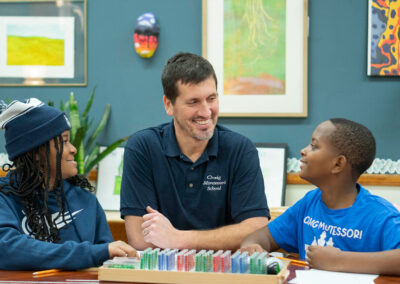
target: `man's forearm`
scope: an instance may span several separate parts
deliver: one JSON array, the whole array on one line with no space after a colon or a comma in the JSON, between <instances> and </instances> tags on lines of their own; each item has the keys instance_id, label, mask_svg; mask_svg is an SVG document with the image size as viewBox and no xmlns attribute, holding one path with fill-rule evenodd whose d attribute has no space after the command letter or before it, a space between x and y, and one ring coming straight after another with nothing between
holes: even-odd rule
<instances>
[{"instance_id":1,"label":"man's forearm","mask_svg":"<svg viewBox=\"0 0 400 284\"><path fill-rule=\"evenodd\" d=\"M200 231L199 230L181 231L179 232L179 236L177 240L178 248L181 249L187 248L188 249L194 249L198 250L202 249L225 250L237 250L245 237L262 227L268 224L268 219L264 217L253 217L245 220L238 224L225 226L217 229Z\"/></svg>"}]
</instances>

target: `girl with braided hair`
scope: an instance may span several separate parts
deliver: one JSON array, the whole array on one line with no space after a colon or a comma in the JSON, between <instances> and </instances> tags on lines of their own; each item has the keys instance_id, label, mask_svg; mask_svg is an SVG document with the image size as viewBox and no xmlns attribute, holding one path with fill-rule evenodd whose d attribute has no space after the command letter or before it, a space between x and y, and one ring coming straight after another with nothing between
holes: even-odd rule
<instances>
[{"instance_id":1,"label":"girl with braided hair","mask_svg":"<svg viewBox=\"0 0 400 284\"><path fill-rule=\"evenodd\" d=\"M9 173L5 177L0 179L0 250L2 254L0 261L0 269L11 270L34 270L55 268L68 269L80 269L99 265L106 260L115 256L137 256L136 250L121 240L114 242L103 211L95 196L91 192L93 188L85 177L78 175L74 157L77 149L70 143L70 132L71 126L65 114L54 108L48 106L36 99L32 98L23 102L15 101L8 105L0 104L0 129L5 129L6 148L11 164L4 165L2 169Z\"/></svg>"}]
</instances>

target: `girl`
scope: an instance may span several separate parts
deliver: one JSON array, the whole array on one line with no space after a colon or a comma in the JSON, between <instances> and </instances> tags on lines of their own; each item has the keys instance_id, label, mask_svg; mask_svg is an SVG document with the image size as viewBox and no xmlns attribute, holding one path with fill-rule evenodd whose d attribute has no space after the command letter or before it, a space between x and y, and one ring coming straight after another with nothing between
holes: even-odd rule
<instances>
[{"instance_id":1,"label":"girl","mask_svg":"<svg viewBox=\"0 0 400 284\"><path fill-rule=\"evenodd\" d=\"M54 108L48 106L33 98L23 102L13 101L10 105L0 104L0 129L5 129L6 149L12 164L3 165L3 170L8 172L7 176L0 179L0 250L2 254L0 261L0 269L9 270L37 270L54 268L67 269L80 269L100 265L106 260L115 256L137 256L136 250L121 240L114 242L103 211L95 196L83 188L92 190L92 186L83 176L77 175L77 165L74 159L76 148L71 144L70 137L71 126L65 114Z\"/></svg>"}]
</instances>

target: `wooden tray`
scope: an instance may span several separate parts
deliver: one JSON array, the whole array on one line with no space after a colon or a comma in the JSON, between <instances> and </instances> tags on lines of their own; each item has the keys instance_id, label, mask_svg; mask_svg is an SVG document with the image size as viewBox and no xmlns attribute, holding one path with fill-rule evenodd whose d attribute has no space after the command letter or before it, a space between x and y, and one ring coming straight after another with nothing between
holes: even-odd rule
<instances>
[{"instance_id":1,"label":"wooden tray","mask_svg":"<svg viewBox=\"0 0 400 284\"><path fill-rule=\"evenodd\" d=\"M241 284L245 283L264 284L279 284L286 283L286 279L289 273L287 269L289 262L284 261L284 267L278 275L241 274L223 273L190 272L186 272L147 270L119 269L115 268L108 268L100 267L98 271L98 279L102 281L138 282L139 283L176 283L181 284L185 283L196 284L213 283L228 284Z\"/></svg>"}]
</instances>

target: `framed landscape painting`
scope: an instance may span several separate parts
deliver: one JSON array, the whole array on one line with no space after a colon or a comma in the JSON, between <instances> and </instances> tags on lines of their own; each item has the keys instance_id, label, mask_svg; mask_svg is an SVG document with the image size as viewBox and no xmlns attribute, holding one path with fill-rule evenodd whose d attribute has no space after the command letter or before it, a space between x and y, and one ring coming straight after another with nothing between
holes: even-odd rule
<instances>
[{"instance_id":1,"label":"framed landscape painting","mask_svg":"<svg viewBox=\"0 0 400 284\"><path fill-rule=\"evenodd\" d=\"M0 85L7 86L23 86L86 85L86 2L82 0L50 1L6 1L0 0Z\"/></svg>"},{"instance_id":2,"label":"framed landscape painting","mask_svg":"<svg viewBox=\"0 0 400 284\"><path fill-rule=\"evenodd\" d=\"M220 102L220 115L232 117L239 116L284 117L307 117L307 68L308 4L307 0L203 0L203 32L202 49L203 56L209 60L215 69L218 81L218 90Z\"/></svg>"}]
</instances>

